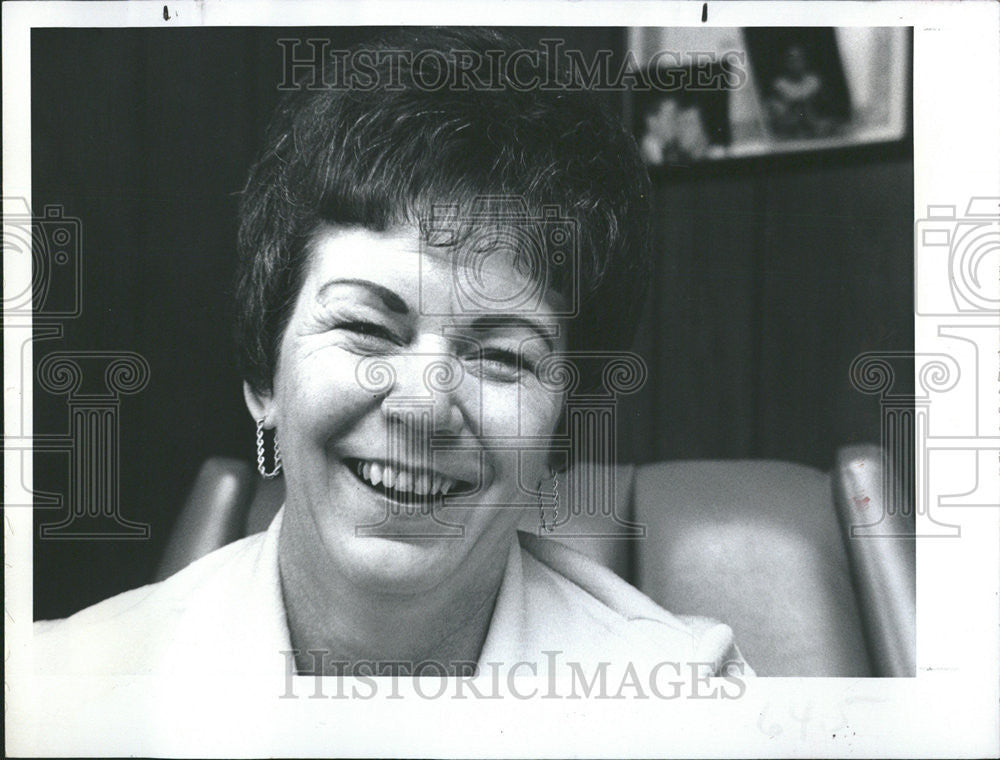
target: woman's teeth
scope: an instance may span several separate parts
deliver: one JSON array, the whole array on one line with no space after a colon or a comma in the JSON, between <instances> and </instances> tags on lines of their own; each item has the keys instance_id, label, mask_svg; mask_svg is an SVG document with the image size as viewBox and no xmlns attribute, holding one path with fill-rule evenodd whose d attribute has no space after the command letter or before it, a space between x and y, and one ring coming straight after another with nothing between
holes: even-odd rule
<instances>
[{"instance_id":1,"label":"woman's teeth","mask_svg":"<svg viewBox=\"0 0 1000 760\"><path fill-rule=\"evenodd\" d=\"M373 486L383 485L396 491L414 493L420 495L446 495L456 486L457 481L437 473L416 472L376 462L370 462L358 461L355 465L356 474Z\"/></svg>"}]
</instances>

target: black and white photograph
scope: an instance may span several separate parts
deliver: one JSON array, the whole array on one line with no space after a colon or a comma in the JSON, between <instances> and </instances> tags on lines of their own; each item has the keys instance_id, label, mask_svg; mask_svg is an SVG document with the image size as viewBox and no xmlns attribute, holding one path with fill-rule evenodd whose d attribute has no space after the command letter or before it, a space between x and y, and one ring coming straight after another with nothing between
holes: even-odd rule
<instances>
[{"instance_id":1,"label":"black and white photograph","mask_svg":"<svg viewBox=\"0 0 1000 760\"><path fill-rule=\"evenodd\" d=\"M998 41L983 34L998 6L975 2L945 10L914 2L889 11L788 3L752 15L731 4L541 3L537 8L370 5L218 2L4 3L3 7L6 745L9 756L847 756L983 756L997 747L998 626L997 341L1000 330L1000 160L988 123L997 121ZM965 35L982 45L982 66L949 91ZM979 159L944 160L941 140Z\"/></svg>"}]
</instances>

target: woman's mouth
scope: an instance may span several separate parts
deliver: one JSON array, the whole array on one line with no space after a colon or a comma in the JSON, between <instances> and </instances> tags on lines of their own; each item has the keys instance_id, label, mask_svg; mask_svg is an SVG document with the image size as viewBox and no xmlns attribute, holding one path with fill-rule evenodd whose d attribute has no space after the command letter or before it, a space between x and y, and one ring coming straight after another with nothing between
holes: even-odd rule
<instances>
[{"instance_id":1,"label":"woman's mouth","mask_svg":"<svg viewBox=\"0 0 1000 760\"><path fill-rule=\"evenodd\" d=\"M344 463L360 482L387 498L405 505L413 505L421 502L442 501L447 494L458 495L467 494L474 490L473 484L435 471L424 469L414 469L379 461L354 458L346 458Z\"/></svg>"}]
</instances>

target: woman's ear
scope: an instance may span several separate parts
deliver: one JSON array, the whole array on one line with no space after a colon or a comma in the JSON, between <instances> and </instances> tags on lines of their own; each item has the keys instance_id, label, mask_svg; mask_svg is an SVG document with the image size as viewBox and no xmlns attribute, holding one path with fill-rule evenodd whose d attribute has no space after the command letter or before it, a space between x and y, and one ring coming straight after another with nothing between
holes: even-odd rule
<instances>
[{"instance_id":1,"label":"woman's ear","mask_svg":"<svg viewBox=\"0 0 1000 760\"><path fill-rule=\"evenodd\" d=\"M243 386L244 397L248 410L255 421L263 419L265 427L273 427L274 424L271 419L273 412L273 398L271 394L265 394L259 393L252 388L248 382L244 381Z\"/></svg>"}]
</instances>

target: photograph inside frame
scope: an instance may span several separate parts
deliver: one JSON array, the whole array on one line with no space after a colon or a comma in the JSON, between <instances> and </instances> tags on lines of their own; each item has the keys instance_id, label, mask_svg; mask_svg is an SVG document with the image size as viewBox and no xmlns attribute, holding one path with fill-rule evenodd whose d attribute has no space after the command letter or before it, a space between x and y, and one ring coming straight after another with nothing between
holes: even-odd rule
<instances>
[{"instance_id":1,"label":"photograph inside frame","mask_svg":"<svg viewBox=\"0 0 1000 760\"><path fill-rule=\"evenodd\" d=\"M278 695L287 675L476 676L488 661L547 663L551 650L580 672L611 662L610 690L620 689L624 665L673 663L689 689L707 672L738 688L746 677L911 677L916 675L912 41L907 28L406 27L34 29L31 39L32 197L23 204L29 244L41 271L24 306L34 315L34 453L34 608L37 666L45 674L210 669L235 656Z\"/></svg>"},{"instance_id":2,"label":"photograph inside frame","mask_svg":"<svg viewBox=\"0 0 1000 760\"><path fill-rule=\"evenodd\" d=\"M887 143L907 139L910 133L911 52L910 33L905 27L758 27L736 28L716 27L711 29L671 28L631 28L628 39L630 48L644 65L643 78L636 90L634 113L636 135L648 163L653 166Z\"/></svg>"}]
</instances>

